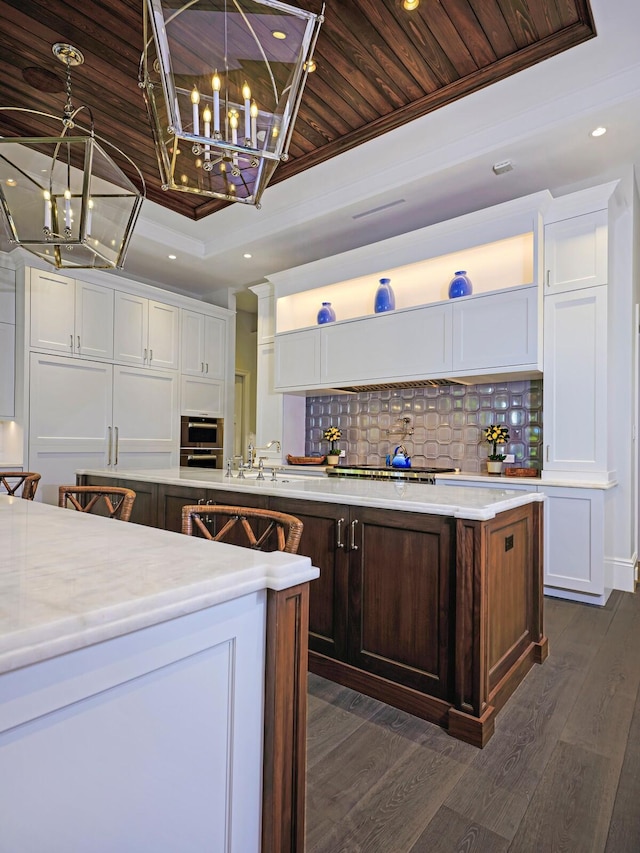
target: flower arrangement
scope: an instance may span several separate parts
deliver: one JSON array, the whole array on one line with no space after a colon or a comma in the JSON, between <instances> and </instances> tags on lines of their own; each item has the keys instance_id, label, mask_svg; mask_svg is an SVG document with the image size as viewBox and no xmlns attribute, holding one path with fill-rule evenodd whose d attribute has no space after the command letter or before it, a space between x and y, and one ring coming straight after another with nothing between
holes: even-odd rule
<instances>
[{"instance_id":1,"label":"flower arrangement","mask_svg":"<svg viewBox=\"0 0 640 853\"><path fill-rule=\"evenodd\" d=\"M504 454L498 452L498 445L505 445L509 440L510 436L507 427L500 425L491 425L484 431L484 439L492 445L492 452L488 455L488 459L492 461L502 461L506 458Z\"/></svg>"},{"instance_id":2,"label":"flower arrangement","mask_svg":"<svg viewBox=\"0 0 640 853\"><path fill-rule=\"evenodd\" d=\"M329 455L339 455L338 441L342 436L341 430L335 426L331 426L325 430L324 429L323 438L330 443L330 448Z\"/></svg>"}]
</instances>

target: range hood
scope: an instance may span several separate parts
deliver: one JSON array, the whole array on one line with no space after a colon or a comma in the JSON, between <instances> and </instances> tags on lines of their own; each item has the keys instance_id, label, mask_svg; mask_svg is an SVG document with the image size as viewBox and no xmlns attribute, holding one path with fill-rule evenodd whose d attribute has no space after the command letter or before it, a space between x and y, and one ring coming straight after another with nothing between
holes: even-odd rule
<instances>
[{"instance_id":1,"label":"range hood","mask_svg":"<svg viewBox=\"0 0 640 853\"><path fill-rule=\"evenodd\" d=\"M440 379L415 379L404 382L384 382L345 386L333 390L354 393L362 392L403 389L419 387L439 387L453 385L470 385L475 383L474 379L463 381L459 379L445 378Z\"/></svg>"}]
</instances>

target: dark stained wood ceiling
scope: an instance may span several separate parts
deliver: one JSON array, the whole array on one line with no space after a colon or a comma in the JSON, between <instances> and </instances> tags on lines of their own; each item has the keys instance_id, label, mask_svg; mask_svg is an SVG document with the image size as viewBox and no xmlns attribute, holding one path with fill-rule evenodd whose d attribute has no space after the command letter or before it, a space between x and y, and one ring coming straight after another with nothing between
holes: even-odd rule
<instances>
[{"instance_id":1,"label":"dark stained wood ceiling","mask_svg":"<svg viewBox=\"0 0 640 853\"><path fill-rule=\"evenodd\" d=\"M596 35L589 0L422 0L415 12L404 11L401 0L326 0L325 18L315 52L317 70L309 76L292 139L289 161L278 166L271 183L276 183L463 96L535 64ZM74 105L86 104L92 109L97 133L122 148L139 166L147 183L147 198L195 220L220 209L224 203L185 193L162 191L150 127L137 77L142 45L142 0L0 0L0 106L29 107L60 115L64 101L64 69L50 51L54 42L69 42L84 52L85 64L72 73ZM42 135L32 114L0 113L0 136ZM288 3L319 14L323 0Z\"/></svg>"}]
</instances>

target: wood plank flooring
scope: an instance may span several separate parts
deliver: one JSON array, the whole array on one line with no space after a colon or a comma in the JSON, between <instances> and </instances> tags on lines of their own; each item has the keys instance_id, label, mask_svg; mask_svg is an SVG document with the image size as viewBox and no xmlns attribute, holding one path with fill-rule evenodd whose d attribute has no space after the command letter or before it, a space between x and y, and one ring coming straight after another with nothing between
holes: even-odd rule
<instances>
[{"instance_id":1,"label":"wood plank flooring","mask_svg":"<svg viewBox=\"0 0 640 853\"><path fill-rule=\"evenodd\" d=\"M639 853L640 845L640 594L613 592L604 609L551 598L545 599L545 626L551 653L545 664L533 668L497 718L495 735L483 751L455 740L438 727L314 675L309 675L307 826L306 853L580 853Z\"/></svg>"}]
</instances>

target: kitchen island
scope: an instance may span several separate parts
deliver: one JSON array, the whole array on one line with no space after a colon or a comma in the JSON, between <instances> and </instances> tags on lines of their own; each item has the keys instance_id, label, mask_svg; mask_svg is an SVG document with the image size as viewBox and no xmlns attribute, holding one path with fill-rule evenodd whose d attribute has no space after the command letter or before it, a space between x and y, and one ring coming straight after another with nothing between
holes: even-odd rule
<instances>
[{"instance_id":1,"label":"kitchen island","mask_svg":"<svg viewBox=\"0 0 640 853\"><path fill-rule=\"evenodd\" d=\"M308 558L290 554L257 552L0 495L0 748L1 850L14 851L123 851L259 853L303 850L304 831L306 675L306 619L309 582L319 575Z\"/></svg>"},{"instance_id":2,"label":"kitchen island","mask_svg":"<svg viewBox=\"0 0 640 853\"><path fill-rule=\"evenodd\" d=\"M310 588L309 647L310 670L445 727L452 735L482 747L493 734L496 715L533 664L542 662L548 653L543 628L542 563L542 494L533 492L299 476L279 471L275 479L226 477L222 472L185 469L120 471L90 470L78 472L80 483L118 482L144 494L144 522L178 530L182 505L192 503L216 503L266 507L292 513L305 523L299 551L320 568L320 577Z\"/></svg>"}]
</instances>

